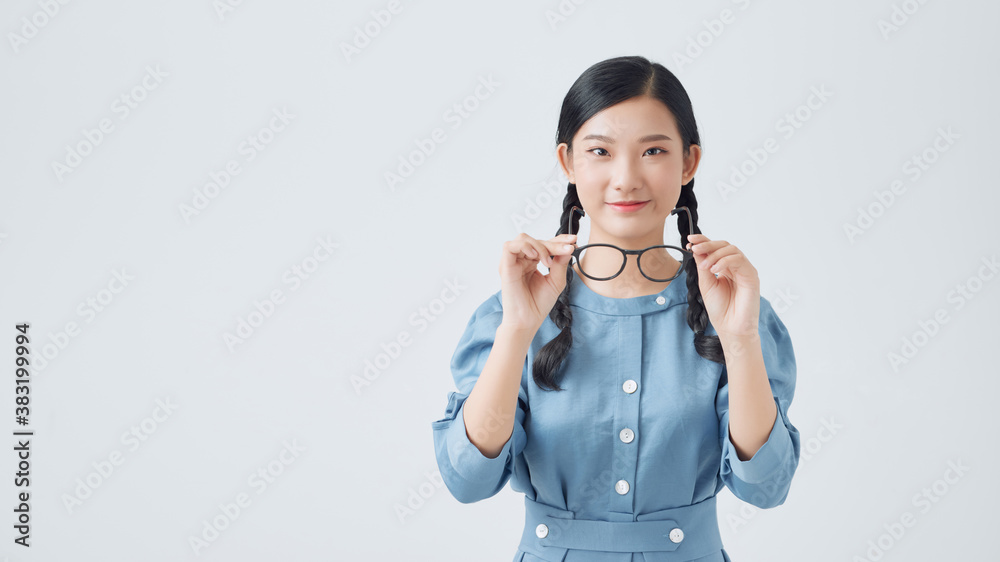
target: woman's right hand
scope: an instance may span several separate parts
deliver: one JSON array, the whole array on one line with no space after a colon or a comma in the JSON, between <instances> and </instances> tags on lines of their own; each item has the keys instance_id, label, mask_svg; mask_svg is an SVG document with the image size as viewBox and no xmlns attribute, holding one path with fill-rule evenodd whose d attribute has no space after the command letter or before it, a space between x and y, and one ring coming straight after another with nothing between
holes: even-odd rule
<instances>
[{"instance_id":1,"label":"woman's right hand","mask_svg":"<svg viewBox=\"0 0 1000 562\"><path fill-rule=\"evenodd\" d=\"M548 315L566 284L566 270L576 243L576 235L563 234L544 241L535 239L522 232L514 239L504 243L499 267L503 312L502 324L514 329L537 331ZM549 269L548 274L543 274L536 268L539 261Z\"/></svg>"}]
</instances>

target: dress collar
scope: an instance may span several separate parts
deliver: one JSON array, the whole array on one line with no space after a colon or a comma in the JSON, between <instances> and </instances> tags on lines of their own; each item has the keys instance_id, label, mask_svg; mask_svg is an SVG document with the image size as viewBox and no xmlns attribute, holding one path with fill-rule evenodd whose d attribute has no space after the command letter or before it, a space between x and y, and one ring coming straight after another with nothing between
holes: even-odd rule
<instances>
[{"instance_id":1,"label":"dress collar","mask_svg":"<svg viewBox=\"0 0 1000 562\"><path fill-rule=\"evenodd\" d=\"M604 296L595 292L584 283L571 266L570 269L572 277L570 281L570 304L589 311L601 314L626 316L631 315L639 315L661 311L673 305L687 303L687 277L686 270L682 269L680 275L674 279L659 293L649 295L626 298L616 298Z\"/></svg>"}]
</instances>

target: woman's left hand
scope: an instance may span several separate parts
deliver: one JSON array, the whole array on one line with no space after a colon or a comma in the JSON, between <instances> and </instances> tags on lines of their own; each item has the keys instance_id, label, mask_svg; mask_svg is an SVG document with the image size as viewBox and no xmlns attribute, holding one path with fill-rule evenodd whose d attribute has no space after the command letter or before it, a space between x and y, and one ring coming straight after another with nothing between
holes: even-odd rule
<instances>
[{"instance_id":1,"label":"woman's left hand","mask_svg":"<svg viewBox=\"0 0 1000 562\"><path fill-rule=\"evenodd\" d=\"M701 234L690 234L688 248L693 252L698 269L699 286L708 315L720 338L757 335L758 331L760 300L760 285L757 271L739 249L726 241L714 241Z\"/></svg>"}]
</instances>

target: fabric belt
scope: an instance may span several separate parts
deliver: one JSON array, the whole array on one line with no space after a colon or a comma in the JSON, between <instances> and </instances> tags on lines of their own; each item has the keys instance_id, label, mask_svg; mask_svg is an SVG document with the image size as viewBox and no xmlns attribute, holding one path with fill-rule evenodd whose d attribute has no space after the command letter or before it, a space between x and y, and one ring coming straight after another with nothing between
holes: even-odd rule
<instances>
[{"instance_id":1,"label":"fabric belt","mask_svg":"<svg viewBox=\"0 0 1000 562\"><path fill-rule=\"evenodd\" d=\"M547 561L562 562L568 549L590 550L610 552L642 552L648 562L676 562L696 559L720 551L723 546L717 518L716 495L694 504L636 515L635 520L609 521L577 518L575 513L529 499L526 494L525 499L525 524L519 548L525 552L529 552ZM632 519L632 514L611 514Z\"/></svg>"}]
</instances>

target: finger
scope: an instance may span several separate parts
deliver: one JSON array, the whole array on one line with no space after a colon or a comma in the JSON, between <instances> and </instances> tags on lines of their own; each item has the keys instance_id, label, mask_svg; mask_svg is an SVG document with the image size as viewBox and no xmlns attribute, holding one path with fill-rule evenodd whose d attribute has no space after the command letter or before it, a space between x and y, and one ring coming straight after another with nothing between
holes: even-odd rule
<instances>
[{"instance_id":1,"label":"finger","mask_svg":"<svg viewBox=\"0 0 1000 562\"><path fill-rule=\"evenodd\" d=\"M549 255L553 257L568 254L572 254L576 247L576 235L568 235L564 234L545 241L545 244L548 249Z\"/></svg>"},{"instance_id":2,"label":"finger","mask_svg":"<svg viewBox=\"0 0 1000 562\"><path fill-rule=\"evenodd\" d=\"M715 281L716 281L714 277L700 274L702 270L701 265L706 258L701 254L693 252L693 259L696 265L696 268L699 272L698 279L700 288L703 294L712 287ZM711 278L711 281L707 280Z\"/></svg>"},{"instance_id":3,"label":"finger","mask_svg":"<svg viewBox=\"0 0 1000 562\"><path fill-rule=\"evenodd\" d=\"M692 243L688 249L697 255L706 255L717 249L728 245L728 243L721 241L704 240L704 241Z\"/></svg>"},{"instance_id":4,"label":"finger","mask_svg":"<svg viewBox=\"0 0 1000 562\"><path fill-rule=\"evenodd\" d=\"M531 239L527 241L536 255L538 260L542 262L547 267L551 267L551 254L548 246L545 241L535 239Z\"/></svg>"},{"instance_id":5,"label":"finger","mask_svg":"<svg viewBox=\"0 0 1000 562\"><path fill-rule=\"evenodd\" d=\"M738 250L735 246L727 245L712 252L703 258L699 264L699 267L704 270L708 270L724 257L738 252Z\"/></svg>"},{"instance_id":6,"label":"finger","mask_svg":"<svg viewBox=\"0 0 1000 562\"><path fill-rule=\"evenodd\" d=\"M712 242L703 242L701 243L689 243L687 250L691 251L697 265L700 266L709 256L712 250L711 246L708 245Z\"/></svg>"},{"instance_id":7,"label":"finger","mask_svg":"<svg viewBox=\"0 0 1000 562\"><path fill-rule=\"evenodd\" d=\"M519 238L507 241L503 245L501 263L500 267L501 271L505 268L529 268L533 266L537 266L539 255L527 242L527 238Z\"/></svg>"},{"instance_id":8,"label":"finger","mask_svg":"<svg viewBox=\"0 0 1000 562\"><path fill-rule=\"evenodd\" d=\"M697 244L711 240L704 235L699 233L688 234L688 241L693 244Z\"/></svg>"},{"instance_id":9,"label":"finger","mask_svg":"<svg viewBox=\"0 0 1000 562\"><path fill-rule=\"evenodd\" d=\"M735 280L735 276L746 262L742 255L733 254L720 259L710 270L718 276L723 276Z\"/></svg>"},{"instance_id":10,"label":"finger","mask_svg":"<svg viewBox=\"0 0 1000 562\"><path fill-rule=\"evenodd\" d=\"M552 256L571 254L575 251L576 245L574 241L569 241L562 239L554 239L556 240L547 241L546 246Z\"/></svg>"},{"instance_id":11,"label":"finger","mask_svg":"<svg viewBox=\"0 0 1000 562\"><path fill-rule=\"evenodd\" d=\"M699 287L703 295L705 295L715 287L720 281L715 275L706 271L700 267L700 261L697 269L697 275ZM695 259L697 263L699 260Z\"/></svg>"},{"instance_id":12,"label":"finger","mask_svg":"<svg viewBox=\"0 0 1000 562\"><path fill-rule=\"evenodd\" d=\"M565 270L568 266L570 259L568 253L563 255L557 255L553 257L553 266L550 266L550 271L555 271L558 273L565 273Z\"/></svg>"},{"instance_id":13,"label":"finger","mask_svg":"<svg viewBox=\"0 0 1000 562\"><path fill-rule=\"evenodd\" d=\"M549 265L550 270L555 266L563 270L568 266L576 249L573 244L558 243L550 246L549 250L553 264L554 265Z\"/></svg>"},{"instance_id":14,"label":"finger","mask_svg":"<svg viewBox=\"0 0 1000 562\"><path fill-rule=\"evenodd\" d=\"M541 258L539 253L532 243L532 239L525 239L521 240L517 240L515 244L513 244L512 252L518 259L525 259L529 261L537 261Z\"/></svg>"}]
</instances>

